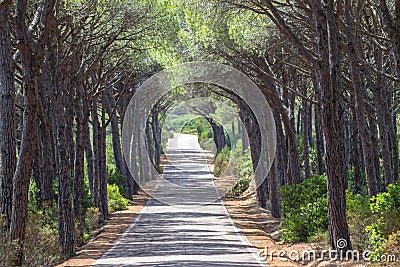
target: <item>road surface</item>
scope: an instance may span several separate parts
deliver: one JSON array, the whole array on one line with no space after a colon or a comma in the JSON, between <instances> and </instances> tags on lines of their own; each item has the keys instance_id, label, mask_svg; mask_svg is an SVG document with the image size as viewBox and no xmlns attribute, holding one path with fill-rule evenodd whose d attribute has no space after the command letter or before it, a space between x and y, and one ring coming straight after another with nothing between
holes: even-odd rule
<instances>
[{"instance_id":1,"label":"road surface","mask_svg":"<svg viewBox=\"0 0 400 267\"><path fill-rule=\"evenodd\" d=\"M165 267L174 266L199 266L210 267L219 266L223 267L234 266L246 267L265 266L258 259L256 250L243 235L238 232L227 212L212 181L212 175L208 168L207 161L204 157L197 141L197 137L192 135L176 134L169 142L167 155L172 165L165 166L163 177L166 181L159 183L150 199L121 238L99 259L91 266L161 266Z\"/></svg>"}]
</instances>

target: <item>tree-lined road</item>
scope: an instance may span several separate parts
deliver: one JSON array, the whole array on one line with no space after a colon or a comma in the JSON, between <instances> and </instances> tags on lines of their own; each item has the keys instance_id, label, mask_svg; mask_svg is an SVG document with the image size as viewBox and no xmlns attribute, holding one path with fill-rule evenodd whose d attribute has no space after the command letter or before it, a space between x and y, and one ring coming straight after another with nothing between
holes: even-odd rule
<instances>
[{"instance_id":1,"label":"tree-lined road","mask_svg":"<svg viewBox=\"0 0 400 267\"><path fill-rule=\"evenodd\" d=\"M93 266L205 266L239 266L243 267L258 266L266 266L257 259L257 251L244 236L240 234L234 225L225 208L212 181L212 175L208 168L207 161L202 157L202 153L197 141L197 137L191 135L175 134L173 139L169 141L168 156L173 164L164 167L163 181L157 187L151 199L137 216L132 224L114 246L95 262Z\"/></svg>"}]
</instances>

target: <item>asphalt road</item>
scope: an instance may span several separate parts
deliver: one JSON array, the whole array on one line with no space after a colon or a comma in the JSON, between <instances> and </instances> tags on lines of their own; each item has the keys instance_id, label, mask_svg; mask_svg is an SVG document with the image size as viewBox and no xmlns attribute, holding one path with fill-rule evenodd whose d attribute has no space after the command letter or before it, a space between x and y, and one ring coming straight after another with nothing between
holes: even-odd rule
<instances>
[{"instance_id":1,"label":"asphalt road","mask_svg":"<svg viewBox=\"0 0 400 267\"><path fill-rule=\"evenodd\" d=\"M197 137L191 135L175 134L169 143L167 152L171 165L164 167L163 181L156 188L152 197L138 214L130 226L120 239L97 261L92 266L194 266L212 267L217 266L238 266L242 267L265 266L257 258L257 251L242 234L238 232L227 212L212 181L212 175L209 170L207 162L197 142Z\"/></svg>"}]
</instances>

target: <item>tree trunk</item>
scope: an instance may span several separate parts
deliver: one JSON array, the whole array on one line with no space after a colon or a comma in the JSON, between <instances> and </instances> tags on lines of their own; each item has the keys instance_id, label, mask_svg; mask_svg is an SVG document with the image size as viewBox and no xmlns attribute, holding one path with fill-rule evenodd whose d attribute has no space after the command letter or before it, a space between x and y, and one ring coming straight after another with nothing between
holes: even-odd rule
<instances>
[{"instance_id":1,"label":"tree trunk","mask_svg":"<svg viewBox=\"0 0 400 267\"><path fill-rule=\"evenodd\" d=\"M82 93L82 87L77 88L77 94L78 96L76 101L78 101L76 109L76 132L75 136L76 144L74 164L74 196L73 200L74 208L74 215L78 223L78 243L82 244L83 240L84 226L85 221L83 212L84 190L84 162L85 140L85 123L87 123L85 119L84 112L84 97Z\"/></svg>"},{"instance_id":2,"label":"tree trunk","mask_svg":"<svg viewBox=\"0 0 400 267\"><path fill-rule=\"evenodd\" d=\"M101 134L100 124L99 122L97 110L98 108L97 103L97 99L93 99L91 110L92 122L93 144L93 171L94 169L93 176L93 191L91 192L93 203L95 207L99 207L99 189L100 169L100 155L101 155L100 151L101 147L100 148Z\"/></svg>"},{"instance_id":3,"label":"tree trunk","mask_svg":"<svg viewBox=\"0 0 400 267\"><path fill-rule=\"evenodd\" d=\"M393 175L395 179L399 179L399 150L397 134L397 112L394 112L392 116L388 113L386 119L388 121L388 125L392 125L393 126L393 130L391 132L392 139L393 155L393 160L392 158L393 164Z\"/></svg>"},{"instance_id":4,"label":"tree trunk","mask_svg":"<svg viewBox=\"0 0 400 267\"><path fill-rule=\"evenodd\" d=\"M350 237L348 227L346 215L346 197L345 193L347 182L347 169L345 166L346 157L345 152L344 130L345 131L343 123L344 119L344 110L342 102L342 93L339 85L338 68L339 57L338 42L337 44L338 36L333 0L327 0L326 7L323 8L320 0L313 0L314 19L316 23L318 42L318 48L320 57L319 68L319 83L321 87L322 97L322 130L324 135L325 145L325 162L328 184L328 214L330 238L331 247L340 251L346 251L351 249ZM339 239L343 239L347 241L347 246L343 247L339 247L337 243Z\"/></svg>"},{"instance_id":5,"label":"tree trunk","mask_svg":"<svg viewBox=\"0 0 400 267\"><path fill-rule=\"evenodd\" d=\"M107 187L107 181L106 158L106 128L105 107L101 107L102 113L101 119L102 121L102 125L99 130L100 135L99 144L99 173L99 209L101 214L100 223L104 223L108 216L108 210ZM104 94L103 97L104 100Z\"/></svg>"},{"instance_id":6,"label":"tree trunk","mask_svg":"<svg viewBox=\"0 0 400 267\"><path fill-rule=\"evenodd\" d=\"M314 124L316 140L317 164L318 162L318 175L322 175L324 172L324 163L323 165L324 158L323 160L324 149L323 136L321 130L321 125L322 125L320 113L321 113L321 109L320 106L316 105L315 107L314 105ZM312 79L315 95L315 97L316 101L321 102L321 90L317 79L315 71L312 75Z\"/></svg>"},{"instance_id":7,"label":"tree trunk","mask_svg":"<svg viewBox=\"0 0 400 267\"><path fill-rule=\"evenodd\" d=\"M84 132L85 138L84 137L85 145L84 143L85 148L85 152L87 168L88 177L89 189L91 194L91 198L94 205L95 201L94 196L94 162L93 151L90 136L90 132L89 123L86 123L84 128Z\"/></svg>"},{"instance_id":8,"label":"tree trunk","mask_svg":"<svg viewBox=\"0 0 400 267\"><path fill-rule=\"evenodd\" d=\"M372 157L374 162L375 170L375 175L374 175L376 186L377 184L378 193L382 192L382 190L381 186L382 186L380 174L380 160L379 155L380 155L379 151L378 132L375 116L373 117L369 116L369 123L371 131L371 139L372 149L371 147L372 153Z\"/></svg>"},{"instance_id":9,"label":"tree trunk","mask_svg":"<svg viewBox=\"0 0 400 267\"><path fill-rule=\"evenodd\" d=\"M388 112L390 114L388 99L388 92L386 83L382 75L378 75L377 79L376 84L371 84L371 88L373 88L374 100L377 118L377 120L379 127L379 133L381 145L382 153L382 158L384 174L384 178L383 185L386 190L388 184L393 184L395 181L392 171L392 151L390 143L390 130L393 129L392 122L393 121L389 120L389 124L386 124L385 116ZM382 50L379 49L376 53L375 58L377 66L377 69L383 72L383 59Z\"/></svg>"},{"instance_id":10,"label":"tree trunk","mask_svg":"<svg viewBox=\"0 0 400 267\"><path fill-rule=\"evenodd\" d=\"M47 98L46 100L46 110L43 114L47 114L46 118L47 120L45 126L42 122L41 134L42 150L42 175L43 184L42 191L42 198L45 205L52 206L55 199L55 193L53 187L53 182L56 176L56 162L55 149L54 132L53 130L54 126L52 120L55 118L50 118L50 114L53 114L53 112L49 106ZM42 101L42 107L44 102Z\"/></svg>"},{"instance_id":11,"label":"tree trunk","mask_svg":"<svg viewBox=\"0 0 400 267\"><path fill-rule=\"evenodd\" d=\"M116 104L110 88L105 98L104 99L103 104L106 109L108 115L110 120L111 129L112 137L112 142L114 157L117 169L122 175L128 179L128 174L129 170L128 170L123 158L121 147L120 132L116 111L113 112L113 109Z\"/></svg>"},{"instance_id":12,"label":"tree trunk","mask_svg":"<svg viewBox=\"0 0 400 267\"><path fill-rule=\"evenodd\" d=\"M43 187L41 167L42 163L42 155L43 151L41 142L40 138L41 134L40 128L38 128L37 134L38 138L36 143L35 144L35 156L33 161L32 176L33 180L35 183L37 188L37 192L35 193L36 203L35 203L37 208L39 208L39 209L43 207L42 190Z\"/></svg>"},{"instance_id":13,"label":"tree trunk","mask_svg":"<svg viewBox=\"0 0 400 267\"><path fill-rule=\"evenodd\" d=\"M9 8L0 9L0 165L0 184L1 188L0 197L0 214L5 215L5 231L9 232L11 223L12 204L13 184L13 179L16 163L16 127L15 122L16 118L15 111L15 96L14 77L12 65L12 56L10 36L9 17ZM0 233L3 231L0 228Z\"/></svg>"},{"instance_id":14,"label":"tree trunk","mask_svg":"<svg viewBox=\"0 0 400 267\"><path fill-rule=\"evenodd\" d=\"M351 157L353 165L354 193L358 194L361 193L362 170L361 161L362 153L360 145L359 135L356 118L355 112L352 112L353 115L352 118L351 130L352 134L351 138L352 142L351 152Z\"/></svg>"},{"instance_id":15,"label":"tree trunk","mask_svg":"<svg viewBox=\"0 0 400 267\"><path fill-rule=\"evenodd\" d=\"M16 39L19 40L18 47L20 53L22 72L22 85L24 96L23 126L20 149L13 180L12 211L11 217L10 240L18 240L17 254L14 260L13 264L17 266L21 266L23 257L23 243L25 236L28 206L28 191L32 168L34 152L34 145L37 139L37 115L38 105L37 92L38 88L36 79L39 75L38 69L32 67L40 65L33 62L34 58L32 54L32 50L27 35L27 28L25 24L27 5L27 1L17 1L16 6L15 22L16 34Z\"/></svg>"},{"instance_id":16,"label":"tree trunk","mask_svg":"<svg viewBox=\"0 0 400 267\"><path fill-rule=\"evenodd\" d=\"M226 146L226 142L225 137L224 130L223 126L218 124L211 118L206 118L210 125L211 125L213 133L213 136L214 142L216 146L217 153L221 151Z\"/></svg>"},{"instance_id":17,"label":"tree trunk","mask_svg":"<svg viewBox=\"0 0 400 267\"><path fill-rule=\"evenodd\" d=\"M75 221L72 203L71 184L71 169L68 138L67 116L68 116L67 99L63 92L69 84L65 81L60 69L60 62L58 62L56 55L62 51L56 51L54 47L51 47L50 62L50 68L52 76L55 77L53 87L53 99L57 99L53 102L54 108L54 115L56 129L55 132L57 163L58 189L59 226L58 224L59 234L59 241L62 253L65 257L70 258L75 254Z\"/></svg>"},{"instance_id":18,"label":"tree trunk","mask_svg":"<svg viewBox=\"0 0 400 267\"><path fill-rule=\"evenodd\" d=\"M57 132L56 130L57 154L58 164L57 168L58 184L59 222L59 238L63 254L67 257L73 256L75 252L75 237L74 218L72 208L70 173L70 162L68 156L68 145L65 125L66 121L65 117L66 115L62 103L58 103L56 109L55 113Z\"/></svg>"},{"instance_id":19,"label":"tree trunk","mask_svg":"<svg viewBox=\"0 0 400 267\"><path fill-rule=\"evenodd\" d=\"M257 121L254 115L250 109L244 101L237 96L237 102L239 109L239 115L245 127L247 132L250 145L250 150L252 158L252 162L253 170L256 170L258 163L261 151L261 138L260 129L257 123ZM265 195L266 189L266 180L261 184L256 184L256 194L258 205L263 208L267 207L266 206L266 200Z\"/></svg>"},{"instance_id":20,"label":"tree trunk","mask_svg":"<svg viewBox=\"0 0 400 267\"><path fill-rule=\"evenodd\" d=\"M304 106L303 111L303 125L304 123L303 132L303 146L304 166L304 173L305 177L303 178L307 179L311 176L310 163L310 154L309 143L310 145L309 138L309 108L306 102L302 105Z\"/></svg>"},{"instance_id":21,"label":"tree trunk","mask_svg":"<svg viewBox=\"0 0 400 267\"><path fill-rule=\"evenodd\" d=\"M152 115L152 131L154 143L154 163L157 168L161 167L160 166L161 160L160 161L161 151L161 131L158 112L154 112Z\"/></svg>"}]
</instances>

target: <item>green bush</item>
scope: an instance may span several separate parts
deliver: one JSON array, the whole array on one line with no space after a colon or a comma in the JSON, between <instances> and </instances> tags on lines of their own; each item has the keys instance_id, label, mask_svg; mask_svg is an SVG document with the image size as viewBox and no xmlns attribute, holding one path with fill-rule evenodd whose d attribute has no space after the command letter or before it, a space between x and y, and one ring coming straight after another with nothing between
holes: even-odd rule
<instances>
[{"instance_id":1,"label":"green bush","mask_svg":"<svg viewBox=\"0 0 400 267\"><path fill-rule=\"evenodd\" d=\"M107 188L108 200L108 206L109 212L113 212L121 210L125 210L128 203L128 200L123 197L120 192L118 186L113 184L109 184Z\"/></svg>"},{"instance_id":2,"label":"green bush","mask_svg":"<svg viewBox=\"0 0 400 267\"><path fill-rule=\"evenodd\" d=\"M26 250L24 264L26 266L52 266L56 265L62 261L63 257L59 249L58 228L55 228L54 225L48 225L49 215L37 214L30 214L28 217L26 232L26 237L24 241L25 252ZM57 220L57 216L53 215L51 217Z\"/></svg>"},{"instance_id":3,"label":"green bush","mask_svg":"<svg viewBox=\"0 0 400 267\"><path fill-rule=\"evenodd\" d=\"M250 150L249 149L245 151L244 155L239 156L236 160L235 171L235 173L236 177L241 178L249 178L253 176L254 174L252 162L252 159Z\"/></svg>"},{"instance_id":4,"label":"green bush","mask_svg":"<svg viewBox=\"0 0 400 267\"><path fill-rule=\"evenodd\" d=\"M369 238L365 230L366 226L372 222L372 213L370 207L370 200L368 196L357 194L355 194L348 190L346 193L346 210L347 220L353 248L361 251L365 249L368 245Z\"/></svg>"},{"instance_id":5,"label":"green bush","mask_svg":"<svg viewBox=\"0 0 400 267\"><path fill-rule=\"evenodd\" d=\"M382 254L384 250L384 245L387 241L390 235L400 230L400 184L390 185L389 184L387 192L380 193L371 199L371 209L375 217L376 221L366 227L367 232L370 234L370 243L374 251L371 256L372 258L379 254Z\"/></svg>"},{"instance_id":6,"label":"green bush","mask_svg":"<svg viewBox=\"0 0 400 267\"><path fill-rule=\"evenodd\" d=\"M91 207L86 210L85 214L84 239L88 239L90 232L91 232L96 229L99 225L99 221L101 213L100 212L98 208Z\"/></svg>"},{"instance_id":7,"label":"green bush","mask_svg":"<svg viewBox=\"0 0 400 267\"><path fill-rule=\"evenodd\" d=\"M315 176L308 179L297 185L283 186L279 189L282 197L282 210L283 220L281 224L283 231L282 239L287 242L307 241L312 236L318 233L326 231L328 226L328 218L327 191L326 176Z\"/></svg>"},{"instance_id":8,"label":"green bush","mask_svg":"<svg viewBox=\"0 0 400 267\"><path fill-rule=\"evenodd\" d=\"M213 174L215 177L219 177L226 169L229 163L230 157L230 149L227 147L225 147L218 153L214 160L214 169Z\"/></svg>"},{"instance_id":9,"label":"green bush","mask_svg":"<svg viewBox=\"0 0 400 267\"><path fill-rule=\"evenodd\" d=\"M25 238L23 245L26 253L24 253L23 266L54 266L61 262L63 258L60 252L58 240L57 228L54 228L54 225L48 223L49 219L47 214L33 214L29 212L27 220ZM12 261L16 254L15 246L17 245L16 241L12 242L8 241L8 234L0 231L0 266L13 266ZM0 229L5 228L5 221L3 216L0 216ZM57 217L52 217L56 220Z\"/></svg>"},{"instance_id":10,"label":"green bush","mask_svg":"<svg viewBox=\"0 0 400 267\"><path fill-rule=\"evenodd\" d=\"M239 154L237 150L235 150L232 154L236 155L234 161L235 166L234 171L235 175L238 179L237 183L233 187L227 195L238 196L240 195L249 188L250 182L252 178L254 173L253 170L251 154L249 150L246 151L243 155Z\"/></svg>"},{"instance_id":11,"label":"green bush","mask_svg":"<svg viewBox=\"0 0 400 267\"><path fill-rule=\"evenodd\" d=\"M108 183L113 185L117 185L121 194L124 195L126 194L126 189L125 185L126 181L126 177L123 176L118 170L115 165L107 165L107 175Z\"/></svg>"},{"instance_id":12,"label":"green bush","mask_svg":"<svg viewBox=\"0 0 400 267\"><path fill-rule=\"evenodd\" d=\"M249 183L250 185L251 178L247 177L241 177L243 178L239 178L237 182L229 192L228 191L228 196L239 196L249 188Z\"/></svg>"}]
</instances>

